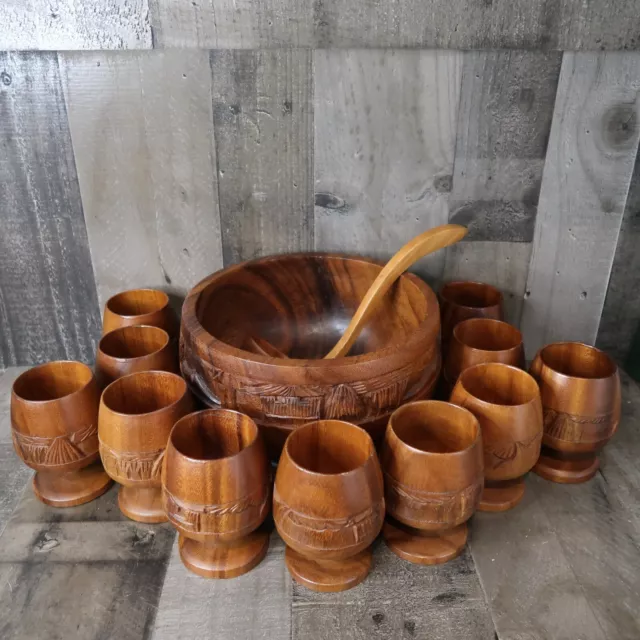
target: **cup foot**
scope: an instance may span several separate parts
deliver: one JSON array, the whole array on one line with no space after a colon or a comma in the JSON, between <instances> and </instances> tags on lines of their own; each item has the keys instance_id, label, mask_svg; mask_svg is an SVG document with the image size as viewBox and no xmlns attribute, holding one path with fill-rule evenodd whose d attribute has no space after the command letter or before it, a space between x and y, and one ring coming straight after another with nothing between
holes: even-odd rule
<instances>
[{"instance_id":1,"label":"cup foot","mask_svg":"<svg viewBox=\"0 0 640 640\"><path fill-rule=\"evenodd\" d=\"M179 535L179 550L181 559L184 565L191 571L202 577L222 579L233 578L247 573L259 564L266 555L269 545L269 533L261 527L236 543L215 545L201 543L183 536Z\"/></svg>"},{"instance_id":2,"label":"cup foot","mask_svg":"<svg viewBox=\"0 0 640 640\"><path fill-rule=\"evenodd\" d=\"M468 531L465 522L452 529L436 534L429 534L391 521L387 518L384 523L382 533L386 544L390 550L401 558L411 563L423 565L434 565L444 563L458 556L462 551L466 543Z\"/></svg>"},{"instance_id":3,"label":"cup foot","mask_svg":"<svg viewBox=\"0 0 640 640\"><path fill-rule=\"evenodd\" d=\"M563 458L543 449L541 456L532 470L538 475L552 482L574 484L585 482L593 478L599 468L600 463L598 457L593 455L569 458L570 457Z\"/></svg>"},{"instance_id":4,"label":"cup foot","mask_svg":"<svg viewBox=\"0 0 640 640\"><path fill-rule=\"evenodd\" d=\"M306 557L287 546L285 554L285 563L292 577L300 584L313 591L326 592L336 592L343 591L353 588L364 580L370 571L372 560L372 550L368 548L352 557L342 560L317 560Z\"/></svg>"},{"instance_id":5,"label":"cup foot","mask_svg":"<svg viewBox=\"0 0 640 640\"><path fill-rule=\"evenodd\" d=\"M525 486L523 478L519 478L512 480L485 484L478 508L479 511L492 512L500 512L509 510L515 507L523 498L525 491Z\"/></svg>"},{"instance_id":6,"label":"cup foot","mask_svg":"<svg viewBox=\"0 0 640 640\"><path fill-rule=\"evenodd\" d=\"M162 505L161 492L161 487L153 487L141 488L121 486L118 496L118 504L121 511L125 516L132 520L145 523L160 523L168 521L168 519Z\"/></svg>"},{"instance_id":7,"label":"cup foot","mask_svg":"<svg viewBox=\"0 0 640 640\"><path fill-rule=\"evenodd\" d=\"M36 472L32 485L36 497L45 504L55 507L69 507L84 504L93 500L106 492L113 483L110 477L106 474L100 461L97 461L82 469L63 473L58 473L43 471Z\"/></svg>"}]
</instances>

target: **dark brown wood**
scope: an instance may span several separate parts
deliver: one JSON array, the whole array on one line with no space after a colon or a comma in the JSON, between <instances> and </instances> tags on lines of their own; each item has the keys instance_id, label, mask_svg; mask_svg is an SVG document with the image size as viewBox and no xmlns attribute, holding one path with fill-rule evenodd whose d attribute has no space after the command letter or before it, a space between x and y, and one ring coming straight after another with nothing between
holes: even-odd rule
<instances>
[{"instance_id":1,"label":"dark brown wood","mask_svg":"<svg viewBox=\"0 0 640 640\"><path fill-rule=\"evenodd\" d=\"M188 415L177 422L171 432L162 469L162 495L164 509L170 521L180 533L180 557L187 568L199 575L210 578L232 578L246 573L259 564L266 554L269 544L269 532L264 528L259 528L269 513L271 493L269 466L264 445L255 422L245 415L231 410L205 410Z\"/></svg>"},{"instance_id":2,"label":"dark brown wood","mask_svg":"<svg viewBox=\"0 0 640 640\"><path fill-rule=\"evenodd\" d=\"M96 375L99 385L103 388L118 378L139 371L159 370L179 373L179 367L175 343L171 341L170 336L162 328L145 325L132 325L118 328L103 336L99 343L96 358Z\"/></svg>"},{"instance_id":3,"label":"dark brown wood","mask_svg":"<svg viewBox=\"0 0 640 640\"><path fill-rule=\"evenodd\" d=\"M482 511L503 511L512 508L519 503L524 494L524 476L535 464L539 456L542 437L542 409L539 390L535 379L526 372L518 368L500 363L485 363L469 368L461 373L451 395L451 402L466 408L475 415L481 425L484 454L485 488L478 508Z\"/></svg>"},{"instance_id":4,"label":"dark brown wood","mask_svg":"<svg viewBox=\"0 0 640 640\"><path fill-rule=\"evenodd\" d=\"M168 295L162 291L154 289L135 289L122 292L113 296L106 302L103 317L103 335L121 327L136 325L147 325L160 327L172 337L176 335L178 328L178 323L175 313L171 307Z\"/></svg>"},{"instance_id":5,"label":"dark brown wood","mask_svg":"<svg viewBox=\"0 0 640 640\"><path fill-rule=\"evenodd\" d=\"M595 347L576 342L552 343L539 351L529 371L540 386L544 416L543 446L540 458L534 469L537 474L551 481L566 483L579 483L593 478L599 467L598 451L604 447L617 430L621 411L621 395L618 368L610 357Z\"/></svg>"},{"instance_id":6,"label":"dark brown wood","mask_svg":"<svg viewBox=\"0 0 640 640\"><path fill-rule=\"evenodd\" d=\"M381 457L384 476L387 517L383 531L385 541L391 550L404 559L417 564L430 565L444 563L462 553L467 537L467 521L477 508L483 485L483 461L481 431L478 421L469 411L445 402L425 401L407 404L392 414L386 433Z\"/></svg>"},{"instance_id":7,"label":"dark brown wood","mask_svg":"<svg viewBox=\"0 0 640 640\"><path fill-rule=\"evenodd\" d=\"M34 492L41 501L51 506L60 507L76 506L90 501L105 492L113 484L100 464L98 450L98 412L99 390L91 369L82 363L70 361L56 361L37 366L25 372L14 381L11 394L11 422L14 447L19 457L36 472L33 481Z\"/></svg>"},{"instance_id":8,"label":"dark brown wood","mask_svg":"<svg viewBox=\"0 0 640 640\"><path fill-rule=\"evenodd\" d=\"M152 523L163 522L168 520L162 507L160 474L162 462L171 429L178 420L193 410L193 402L184 379L172 373L159 371L146 371L134 373L116 380L105 389L100 400L99 421L100 454L106 471L114 480L122 485L118 498L119 506L124 515L136 521Z\"/></svg>"},{"instance_id":9,"label":"dark brown wood","mask_svg":"<svg viewBox=\"0 0 640 640\"><path fill-rule=\"evenodd\" d=\"M277 457L290 430L313 419L344 419L362 426L376 438L381 438L390 413L407 399L429 397L439 372L440 362L437 341L439 322L437 299L431 289L418 277L405 273L388 293L351 350L351 356L329 360L321 359L339 339L361 300L382 269L378 263L362 258L315 253L274 256L232 266L202 281L186 296L181 334L181 369L191 387L209 404L241 411L254 419L263 432L270 455ZM289 355L289 359L273 358L243 350L248 336L267 339L278 350Z\"/></svg>"},{"instance_id":10,"label":"dark brown wood","mask_svg":"<svg viewBox=\"0 0 640 640\"><path fill-rule=\"evenodd\" d=\"M372 439L365 431L352 424L336 420L322 420L310 423L296 430L287 438L277 470L273 498L274 518L277 530L287 546L285 561L290 572L296 581L312 590L331 592L341 591L354 587L367 577L371 564L371 544L380 531L384 517L383 479Z\"/></svg>"}]
</instances>

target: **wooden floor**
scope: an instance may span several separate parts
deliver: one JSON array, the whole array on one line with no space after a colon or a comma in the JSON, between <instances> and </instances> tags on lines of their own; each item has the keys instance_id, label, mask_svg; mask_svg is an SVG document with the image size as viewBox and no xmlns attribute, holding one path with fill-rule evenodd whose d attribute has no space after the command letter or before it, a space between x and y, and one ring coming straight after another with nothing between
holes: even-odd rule
<instances>
[{"instance_id":1,"label":"wooden floor","mask_svg":"<svg viewBox=\"0 0 640 640\"><path fill-rule=\"evenodd\" d=\"M375 545L374 568L366 582L343 594L316 594L294 584L284 568L282 543L274 532L268 558L250 574L230 581L206 581L187 572L180 563L172 529L167 525L143 525L126 520L118 512L115 489L88 505L62 510L49 509L34 498L29 484L31 473L14 454L10 438L9 393L12 381L22 369L11 369L0 374L0 636L1 640L112 639L195 640L199 639L330 640L371 639L628 640L640 638L640 388L625 375L623 379L623 418L618 434L603 453L601 470L593 480L581 486L558 486L530 474L523 503L507 514L478 514L472 519L469 545L460 558L439 567L423 568L407 564L391 554L379 540Z\"/></svg>"}]
</instances>

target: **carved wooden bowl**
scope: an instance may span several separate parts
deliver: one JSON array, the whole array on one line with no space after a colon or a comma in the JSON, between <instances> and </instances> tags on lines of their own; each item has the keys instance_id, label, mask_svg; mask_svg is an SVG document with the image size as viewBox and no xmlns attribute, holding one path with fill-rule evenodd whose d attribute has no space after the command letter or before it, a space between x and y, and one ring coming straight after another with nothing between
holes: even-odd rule
<instances>
[{"instance_id":1,"label":"carved wooden bowl","mask_svg":"<svg viewBox=\"0 0 640 640\"><path fill-rule=\"evenodd\" d=\"M278 531L287 546L285 559L288 568L295 580L312 590L330 592L346 590L359 584L368 574L371 564L371 545L381 529L385 510L382 475L372 439L365 431L354 425L342 421L328 420L310 423L295 430L286 441L277 471L273 497L274 519Z\"/></svg>"},{"instance_id":2,"label":"carved wooden bowl","mask_svg":"<svg viewBox=\"0 0 640 640\"><path fill-rule=\"evenodd\" d=\"M103 388L118 378L135 372L153 370L160 370L178 373L179 368L175 346L171 343L169 335L162 329L158 327L142 325L120 327L103 336L99 343L96 358L96 375L99 385Z\"/></svg>"},{"instance_id":3,"label":"carved wooden bowl","mask_svg":"<svg viewBox=\"0 0 640 640\"><path fill-rule=\"evenodd\" d=\"M544 416L544 431L542 453L533 471L549 480L564 483L579 483L593 478L599 467L598 453L616 432L619 423L621 410L621 395L618 369L615 363L608 355L592 346L573 342L549 344L539 351L529 371L540 386Z\"/></svg>"},{"instance_id":4,"label":"carved wooden bowl","mask_svg":"<svg viewBox=\"0 0 640 640\"><path fill-rule=\"evenodd\" d=\"M111 478L122 485L118 497L118 503L123 515L137 521L150 523L165 522L167 518L162 506L161 493L161 466L170 432L176 422L193 410L193 401L185 382L180 376L169 372L155 371L134 373L117 379L105 389L100 400L99 425L100 454L105 469Z\"/></svg>"},{"instance_id":5,"label":"carved wooden bowl","mask_svg":"<svg viewBox=\"0 0 640 640\"><path fill-rule=\"evenodd\" d=\"M212 578L232 578L248 572L264 558L269 544L269 532L258 528L268 515L271 504L269 466L263 441L253 420L238 412L227 410L205 410L188 415L177 422L171 433L162 469L163 505L170 521L180 532L179 544L181 559L187 568L202 576Z\"/></svg>"},{"instance_id":6,"label":"carved wooden bowl","mask_svg":"<svg viewBox=\"0 0 640 640\"><path fill-rule=\"evenodd\" d=\"M36 471L33 481L34 494L43 502L54 507L67 507L85 503L104 493L113 484L99 461L98 444L98 413L99 391L91 369L82 363L70 361L56 361L37 366L21 374L14 382L11 395L11 422L13 442L17 455L30 467Z\"/></svg>"},{"instance_id":7,"label":"carved wooden bowl","mask_svg":"<svg viewBox=\"0 0 640 640\"><path fill-rule=\"evenodd\" d=\"M525 488L523 477L535 464L539 456L542 437L542 409L539 390L535 379L526 372L518 368L499 363L485 363L469 368L461 373L451 395L451 402L466 408L475 415L481 425L484 454L484 466L485 486L479 506L480 511L504 511L512 508L520 502L524 494Z\"/></svg>"},{"instance_id":8,"label":"carved wooden bowl","mask_svg":"<svg viewBox=\"0 0 640 640\"><path fill-rule=\"evenodd\" d=\"M425 401L407 404L392 414L386 433L381 458L385 482L387 517L383 530L384 541L394 553L406 560L417 564L428 565L444 563L460 554L467 540L467 522L478 506L483 484L483 457L480 427L476 418L468 411L452 404L438 401Z\"/></svg>"},{"instance_id":9,"label":"carved wooden bowl","mask_svg":"<svg viewBox=\"0 0 640 640\"><path fill-rule=\"evenodd\" d=\"M156 326L165 330L170 336L174 337L178 330L178 323L176 315L170 305L169 297L163 291L152 289L136 289L122 292L113 296L106 302L103 317L103 335L123 326L144 325Z\"/></svg>"},{"instance_id":10,"label":"carved wooden bowl","mask_svg":"<svg viewBox=\"0 0 640 640\"><path fill-rule=\"evenodd\" d=\"M439 318L437 298L430 288L416 276L405 273L387 295L382 305L358 339L349 356L330 360L322 359L339 339L363 296L382 268L378 263L362 258L310 253L268 257L233 266L204 279L188 294L183 307L181 337L181 370L193 389L209 406L221 405L250 415L262 429L271 457L277 457L287 436L293 428L315 419L344 419L362 426L376 438L381 438L390 413L407 399L429 397L439 372L438 330ZM250 336L265 339L291 359L269 357L242 349Z\"/></svg>"}]
</instances>

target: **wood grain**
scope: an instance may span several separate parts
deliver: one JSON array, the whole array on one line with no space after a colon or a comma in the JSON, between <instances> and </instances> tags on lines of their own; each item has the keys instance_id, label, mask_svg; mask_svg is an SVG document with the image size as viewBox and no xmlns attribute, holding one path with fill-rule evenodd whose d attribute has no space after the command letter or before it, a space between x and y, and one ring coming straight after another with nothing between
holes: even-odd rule
<instances>
[{"instance_id":1,"label":"wood grain","mask_svg":"<svg viewBox=\"0 0 640 640\"><path fill-rule=\"evenodd\" d=\"M0 236L0 367L62 358L92 361L100 325L95 285L63 97L56 54L0 53L0 194L2 225Z\"/></svg>"},{"instance_id":2,"label":"wood grain","mask_svg":"<svg viewBox=\"0 0 640 640\"><path fill-rule=\"evenodd\" d=\"M451 189L462 54L455 52L416 51L323 51L314 52L315 141L315 249L356 253L386 259L412 237L430 228L447 222L449 193ZM442 251L418 263L414 270L431 281L441 276L445 255Z\"/></svg>"},{"instance_id":3,"label":"wood grain","mask_svg":"<svg viewBox=\"0 0 640 640\"><path fill-rule=\"evenodd\" d=\"M211 105L211 85L207 52L176 51L172 52L61 54L70 126L101 307L117 291L145 286L162 288L179 297L198 281L222 265Z\"/></svg>"},{"instance_id":4,"label":"wood grain","mask_svg":"<svg viewBox=\"0 0 640 640\"><path fill-rule=\"evenodd\" d=\"M552 341L566 339L591 343L595 340L640 136L638 117L640 109L640 53L564 53L538 209L532 255L525 296L522 325L528 357L532 357L539 347Z\"/></svg>"},{"instance_id":5,"label":"wood grain","mask_svg":"<svg viewBox=\"0 0 640 640\"><path fill-rule=\"evenodd\" d=\"M211 51L211 65L213 96L213 120L215 129L220 211L222 223L223 252L225 265L267 254L309 250L313 245L312 191L312 150L311 55L308 50L283 50L270 51Z\"/></svg>"},{"instance_id":6,"label":"wood grain","mask_svg":"<svg viewBox=\"0 0 640 640\"><path fill-rule=\"evenodd\" d=\"M0 49L26 50L31 49L52 50L99 49L150 49L152 45L152 33L149 18L148 0L104 0L96 4L77 2L73 0L59 0L52 2L45 0L6 0L3 4L3 28L0 32Z\"/></svg>"}]
</instances>

